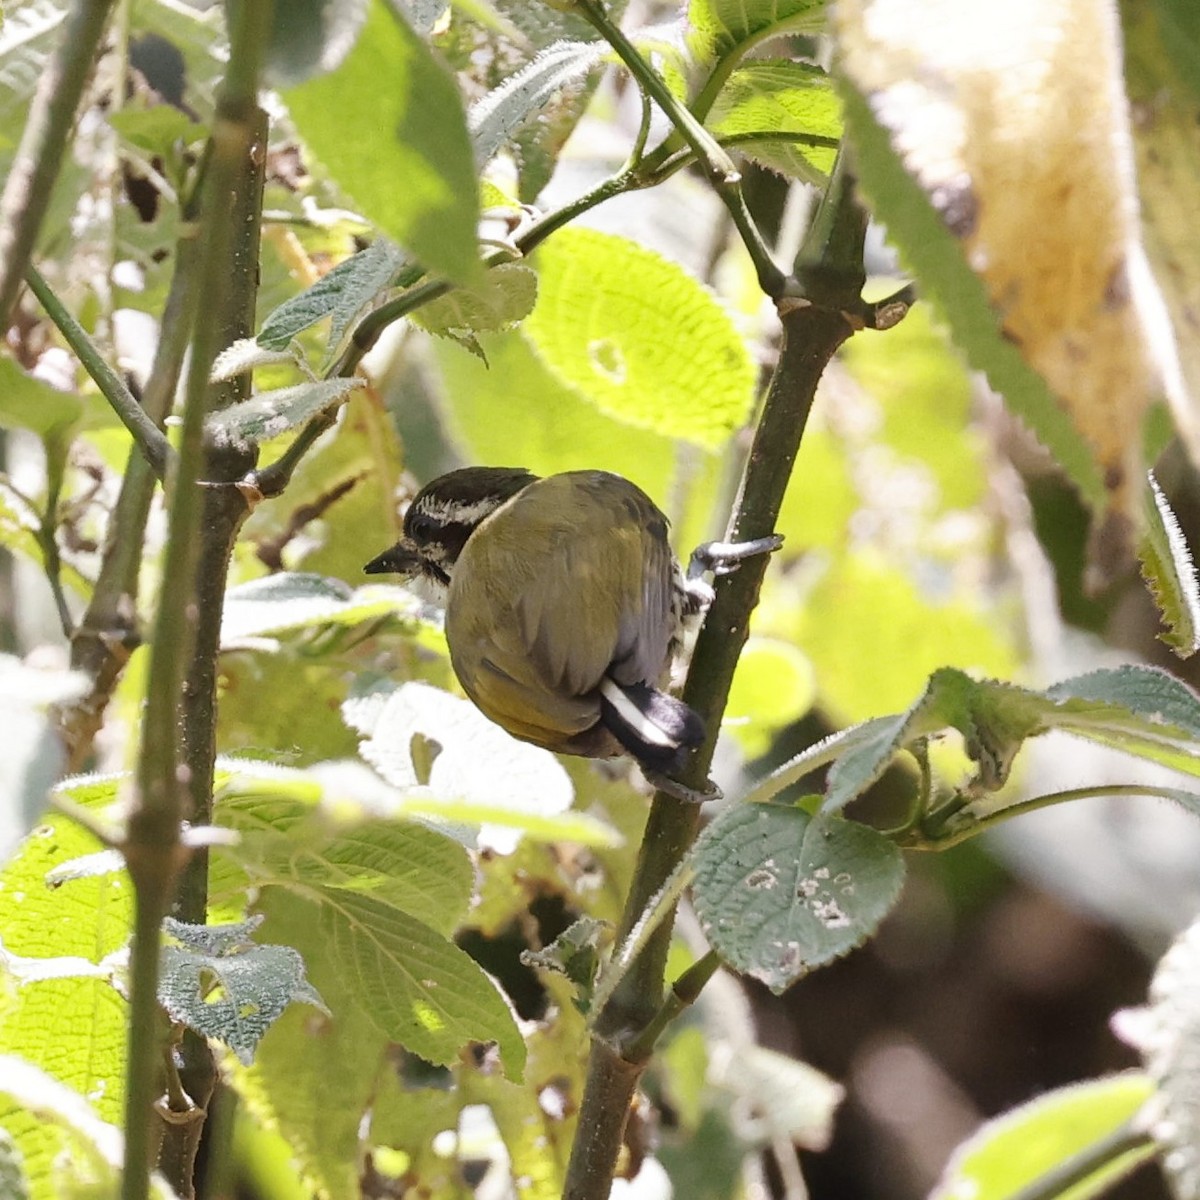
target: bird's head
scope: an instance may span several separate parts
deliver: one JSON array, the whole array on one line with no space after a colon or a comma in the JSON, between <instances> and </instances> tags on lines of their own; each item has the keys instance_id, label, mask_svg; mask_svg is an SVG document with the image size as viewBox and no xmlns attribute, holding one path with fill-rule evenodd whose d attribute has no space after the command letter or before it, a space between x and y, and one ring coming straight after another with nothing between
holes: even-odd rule
<instances>
[{"instance_id":1,"label":"bird's head","mask_svg":"<svg viewBox=\"0 0 1200 1200\"><path fill-rule=\"evenodd\" d=\"M538 478L524 468L467 467L444 474L426 485L412 501L404 517L402 539L366 564L364 570L367 574L394 573L416 582L423 581L440 595L449 585L453 568L468 538L483 521L515 495Z\"/></svg>"}]
</instances>

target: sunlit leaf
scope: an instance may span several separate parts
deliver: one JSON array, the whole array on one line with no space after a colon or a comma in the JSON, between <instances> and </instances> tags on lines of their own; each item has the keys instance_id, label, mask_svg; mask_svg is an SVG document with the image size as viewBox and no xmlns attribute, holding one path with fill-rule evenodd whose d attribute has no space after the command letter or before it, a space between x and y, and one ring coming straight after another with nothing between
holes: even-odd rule
<instances>
[{"instance_id":1,"label":"sunlit leaf","mask_svg":"<svg viewBox=\"0 0 1200 1200\"><path fill-rule=\"evenodd\" d=\"M715 449L748 417L757 377L745 344L718 301L680 267L627 239L582 228L565 229L538 251L539 301L522 328L541 358L563 381L594 402L602 411L635 425Z\"/></svg>"},{"instance_id":2,"label":"sunlit leaf","mask_svg":"<svg viewBox=\"0 0 1200 1200\"><path fill-rule=\"evenodd\" d=\"M478 192L463 108L454 81L405 22L374 0L364 30L339 68L284 92L285 102L305 144L368 218L430 269L464 282L478 271L475 230L478 216ZM345 135L352 128L377 130L368 155L361 152L360 140Z\"/></svg>"}]
</instances>

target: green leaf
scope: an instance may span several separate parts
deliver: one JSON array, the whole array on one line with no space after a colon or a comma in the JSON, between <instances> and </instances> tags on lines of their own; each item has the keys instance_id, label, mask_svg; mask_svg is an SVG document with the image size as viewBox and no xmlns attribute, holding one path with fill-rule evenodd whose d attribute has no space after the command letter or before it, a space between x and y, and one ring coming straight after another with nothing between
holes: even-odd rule
<instances>
[{"instance_id":1,"label":"green leaf","mask_svg":"<svg viewBox=\"0 0 1200 1200\"><path fill-rule=\"evenodd\" d=\"M473 1042L496 1042L508 1076L519 1079L525 1061L525 1046L510 1009L488 977L466 953L430 927L374 897L327 890L322 893L322 927L342 968L354 982L356 995L378 1030L433 1064L446 1065L454 1061L463 1048Z\"/></svg>"},{"instance_id":2,"label":"green leaf","mask_svg":"<svg viewBox=\"0 0 1200 1200\"><path fill-rule=\"evenodd\" d=\"M286 301L267 316L255 340L264 348L284 350L297 334L327 316L333 317L330 335L330 347L336 346L349 325L359 313L390 285L405 262L404 254L387 238L378 237L370 246L338 264L320 279L302 292Z\"/></svg>"},{"instance_id":3,"label":"green leaf","mask_svg":"<svg viewBox=\"0 0 1200 1200\"><path fill-rule=\"evenodd\" d=\"M58 390L26 373L12 359L0 353L0 429L27 429L43 437L63 429L77 421L82 414L83 406L76 395Z\"/></svg>"},{"instance_id":4,"label":"green leaf","mask_svg":"<svg viewBox=\"0 0 1200 1200\"><path fill-rule=\"evenodd\" d=\"M236 775L223 784L217 814L222 824L241 833L241 844L221 852L240 864L257 886L277 884L342 890L375 896L421 920L440 933L449 935L467 912L474 878L465 850L448 836L408 820L379 817L357 818L344 813L345 797L331 788L320 797L320 807L288 795L284 785L273 792L271 781L264 776L257 781L263 790L247 790L253 777Z\"/></svg>"},{"instance_id":5,"label":"green leaf","mask_svg":"<svg viewBox=\"0 0 1200 1200\"><path fill-rule=\"evenodd\" d=\"M478 219L478 190L465 117L454 81L410 28L375 0L364 30L346 59L335 71L285 91L284 98L303 141L356 204L388 236L412 253L426 268L463 283L478 274L475 227ZM363 154L361 140L347 132L372 130L370 153Z\"/></svg>"},{"instance_id":6,"label":"green leaf","mask_svg":"<svg viewBox=\"0 0 1200 1200\"><path fill-rule=\"evenodd\" d=\"M485 165L517 131L540 112L547 103L558 96L562 89L585 79L602 61L604 45L598 42L559 41L543 50L520 70L471 105L468 121L477 164Z\"/></svg>"},{"instance_id":7,"label":"green leaf","mask_svg":"<svg viewBox=\"0 0 1200 1200\"><path fill-rule=\"evenodd\" d=\"M1062 682L1042 692L992 680L977 680L951 667L934 672L920 698L905 712L865 723L824 740L796 757L753 790L753 799L764 800L831 761L823 812L837 811L876 781L899 752L947 728L958 730L979 770L964 790L993 792L1004 784L1014 759L1025 740L1056 728L1193 775L1200 775L1200 697L1164 671L1149 667L1123 666L1094 672ZM1173 796L1194 812L1198 799L1177 791Z\"/></svg>"},{"instance_id":8,"label":"green leaf","mask_svg":"<svg viewBox=\"0 0 1200 1200\"><path fill-rule=\"evenodd\" d=\"M416 620L418 603L406 589L379 584L353 589L340 580L307 572L279 572L229 589L222 617L221 645L228 646L247 639L333 625L356 625L389 614Z\"/></svg>"},{"instance_id":9,"label":"green leaf","mask_svg":"<svg viewBox=\"0 0 1200 1200\"><path fill-rule=\"evenodd\" d=\"M254 943L248 940L249 932L260 924L262 918L232 926L189 926L168 917L163 932L185 944L162 946L158 1000L172 1020L229 1046L244 1064L249 1065L261 1038L293 1000L304 1003L329 1014L323 1000L305 977L304 963L297 951L287 946Z\"/></svg>"},{"instance_id":10,"label":"green leaf","mask_svg":"<svg viewBox=\"0 0 1200 1200\"><path fill-rule=\"evenodd\" d=\"M267 73L274 87L284 87L297 84L314 75L330 70L343 60L362 28L367 16L370 0L287 0L287 4L278 6L273 11L272 27L267 45ZM237 4L254 0L236 0Z\"/></svg>"},{"instance_id":11,"label":"green leaf","mask_svg":"<svg viewBox=\"0 0 1200 1200\"><path fill-rule=\"evenodd\" d=\"M25 1174L23 1158L19 1149L5 1130L0 1127L0 1195L11 1200L30 1200L31 1194L28 1180Z\"/></svg>"},{"instance_id":12,"label":"green leaf","mask_svg":"<svg viewBox=\"0 0 1200 1200\"><path fill-rule=\"evenodd\" d=\"M929 1200L956 1200L967 1195L976 1200L1009 1200L1075 1155L1085 1153L1133 1118L1154 1092L1150 1078L1140 1073L1130 1072L1053 1090L988 1122L956 1150ZM1052 1193L1061 1200L1085 1200L1106 1194L1121 1179L1156 1154L1156 1146L1150 1141L1104 1163L1084 1178Z\"/></svg>"},{"instance_id":13,"label":"green leaf","mask_svg":"<svg viewBox=\"0 0 1200 1200\"><path fill-rule=\"evenodd\" d=\"M1159 635L1180 657L1187 657L1200 648L1200 595L1194 562L1178 522L1153 474L1149 473L1144 505L1145 531L1139 547L1139 557L1143 579L1153 596L1167 629Z\"/></svg>"},{"instance_id":14,"label":"green leaf","mask_svg":"<svg viewBox=\"0 0 1200 1200\"><path fill-rule=\"evenodd\" d=\"M256 1121L282 1133L308 1189L305 1194L327 1196L332 1200L360 1200L359 1166L361 1152L360 1127L381 1080L393 1072L384 1066L391 1047L356 1002L353 981L342 971L310 902L278 888L266 888L259 906L267 918L261 930L264 940L291 945L302 954L309 975L334 1014L330 1020L300 1005L290 1007L266 1034L250 1069L231 1061L226 1065L235 1088Z\"/></svg>"},{"instance_id":15,"label":"green leaf","mask_svg":"<svg viewBox=\"0 0 1200 1200\"><path fill-rule=\"evenodd\" d=\"M986 373L991 383L1057 459L1089 503L1102 506L1105 496L1100 472L1091 451L1063 409L1055 402L1044 379L1026 362L1018 347L1001 335L997 314L990 304L983 284L967 263L960 246L933 207L918 181L906 170L885 129L875 118L868 99L845 76L838 78L846 127L856 151L856 171L861 187L877 218L887 227L890 238L921 282L922 294L930 297L972 366Z\"/></svg>"},{"instance_id":16,"label":"green leaf","mask_svg":"<svg viewBox=\"0 0 1200 1200\"><path fill-rule=\"evenodd\" d=\"M216 443L245 447L279 436L304 423L312 417L339 403L352 391L365 385L364 379L339 377L261 392L212 414L206 422L207 433Z\"/></svg>"},{"instance_id":17,"label":"green leaf","mask_svg":"<svg viewBox=\"0 0 1200 1200\"><path fill-rule=\"evenodd\" d=\"M43 882L51 869L99 848L95 839L66 818L54 814L32 832L0 875L0 932L6 952L24 959L50 961L76 957L99 965L126 945L131 927L131 887L125 875L86 879L53 890ZM104 976L86 977L82 972L72 977L41 979L22 986L0 1006L0 1043L6 1051L47 1072L77 1096L92 1096L99 1120L116 1124L122 1120L128 1005ZM68 1143L59 1125L36 1116L22 1097L23 1108L12 1108L0 1098L0 1124L10 1133L23 1156L36 1200L56 1200L63 1195L57 1164ZM106 803L114 793L115 781L83 783L72 795L82 803ZM11 1080L5 1068L3 1083Z\"/></svg>"},{"instance_id":18,"label":"green leaf","mask_svg":"<svg viewBox=\"0 0 1200 1200\"><path fill-rule=\"evenodd\" d=\"M734 736L749 756L766 754L775 733L808 712L814 702L815 690L812 667L806 656L792 645L784 641L751 636L739 658L723 721L723 729Z\"/></svg>"},{"instance_id":19,"label":"green leaf","mask_svg":"<svg viewBox=\"0 0 1200 1200\"><path fill-rule=\"evenodd\" d=\"M674 448L669 438L637 429L606 415L546 368L521 332L502 335L485 335L479 338L491 369L449 344L439 343L432 348L445 384L447 416L451 434L468 461L518 463L541 475L575 469L604 468L634 480L661 504L666 504L675 461Z\"/></svg>"},{"instance_id":20,"label":"green leaf","mask_svg":"<svg viewBox=\"0 0 1200 1200\"><path fill-rule=\"evenodd\" d=\"M537 273L522 264L499 264L487 272L480 283L467 288L455 289L446 296L423 307L413 314L414 322L429 332L439 336L458 339L475 334L508 330L524 319L533 309L537 295Z\"/></svg>"},{"instance_id":21,"label":"green leaf","mask_svg":"<svg viewBox=\"0 0 1200 1200\"><path fill-rule=\"evenodd\" d=\"M736 149L762 165L820 187L831 171L842 132L840 103L827 74L818 67L789 60L752 60L733 72L715 100L706 124L721 140L736 139ZM786 134L795 134L795 140L786 140Z\"/></svg>"},{"instance_id":22,"label":"green leaf","mask_svg":"<svg viewBox=\"0 0 1200 1200\"><path fill-rule=\"evenodd\" d=\"M905 870L900 852L885 836L864 825L827 815L814 818L797 807L739 804L728 809L712 823L696 843L693 894L696 910L708 940L729 965L760 980L778 994L811 970L836 959L866 941L898 898Z\"/></svg>"},{"instance_id":23,"label":"green leaf","mask_svg":"<svg viewBox=\"0 0 1200 1200\"><path fill-rule=\"evenodd\" d=\"M726 312L707 290L677 265L627 239L573 226L563 230L537 252L539 302L522 328L544 363L567 384L593 401L601 411L640 427L716 449L749 417L757 376L746 346Z\"/></svg>"},{"instance_id":24,"label":"green leaf","mask_svg":"<svg viewBox=\"0 0 1200 1200\"><path fill-rule=\"evenodd\" d=\"M150 155L166 156L178 145L184 145L203 139L205 128L176 107L166 103L155 103L146 108L129 107L107 115L108 122L125 141Z\"/></svg>"},{"instance_id":25,"label":"green leaf","mask_svg":"<svg viewBox=\"0 0 1200 1200\"><path fill-rule=\"evenodd\" d=\"M19 1104L24 1112L56 1131L66 1133L73 1153L55 1166L51 1181L29 1174L33 1197L95 1194L83 1186L93 1180L102 1181L106 1194L115 1194L124 1155L124 1139L120 1128L102 1119L85 1097L27 1061L14 1056L0 1056L0 1094ZM156 1173L151 1180L150 1195L157 1200L173 1200L176 1195ZM47 1181L56 1189L50 1193L44 1191ZM7 1200L11 1193L1 1192Z\"/></svg>"},{"instance_id":26,"label":"green leaf","mask_svg":"<svg viewBox=\"0 0 1200 1200\"><path fill-rule=\"evenodd\" d=\"M824 29L825 0L691 0L688 6L689 40L693 53L698 60L703 61L722 57L751 41L757 44L766 37L778 34L803 32L818 33Z\"/></svg>"},{"instance_id":27,"label":"green leaf","mask_svg":"<svg viewBox=\"0 0 1200 1200\"><path fill-rule=\"evenodd\" d=\"M287 348L277 350L265 347L257 340L251 337L237 340L220 352L214 361L210 374L210 382L219 382L229 380L260 367L288 364L299 365L299 358Z\"/></svg>"}]
</instances>

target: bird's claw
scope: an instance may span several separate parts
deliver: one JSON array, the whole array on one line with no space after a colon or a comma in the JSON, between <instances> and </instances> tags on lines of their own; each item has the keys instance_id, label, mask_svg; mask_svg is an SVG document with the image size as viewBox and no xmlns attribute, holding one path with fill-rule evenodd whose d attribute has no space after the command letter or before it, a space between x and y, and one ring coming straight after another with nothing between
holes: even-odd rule
<instances>
[{"instance_id":1,"label":"bird's claw","mask_svg":"<svg viewBox=\"0 0 1200 1200\"><path fill-rule=\"evenodd\" d=\"M697 546L691 556L688 571L688 579L695 579L705 571L712 571L714 575L726 574L734 570L746 559L756 555L773 553L783 545L783 537L777 533L743 542L730 542L710 541Z\"/></svg>"},{"instance_id":2,"label":"bird's claw","mask_svg":"<svg viewBox=\"0 0 1200 1200\"><path fill-rule=\"evenodd\" d=\"M711 779L701 788L693 788L658 772L642 767L643 774L648 783L657 790L685 803L698 804L721 799L724 793Z\"/></svg>"}]
</instances>

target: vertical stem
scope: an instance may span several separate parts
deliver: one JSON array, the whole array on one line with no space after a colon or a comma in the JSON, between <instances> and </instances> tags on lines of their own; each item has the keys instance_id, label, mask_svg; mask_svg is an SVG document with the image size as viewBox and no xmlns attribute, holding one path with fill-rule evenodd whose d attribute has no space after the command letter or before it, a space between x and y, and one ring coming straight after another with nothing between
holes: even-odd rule
<instances>
[{"instance_id":1,"label":"vertical stem","mask_svg":"<svg viewBox=\"0 0 1200 1200\"><path fill-rule=\"evenodd\" d=\"M236 536L250 509L245 496L234 484L254 468L257 451L223 447L205 453L200 548L194 579L195 633L184 681L180 732L182 769L186 784L188 818L194 826L211 823L213 780L216 755L217 671L220 631L229 565ZM258 278L262 197L265 175L267 116L260 108L248 117L251 141L229 199L229 224L234 233L226 269L229 276L218 332L218 345L224 346L253 334ZM164 1176L181 1195L187 1194L217 1077L215 1063L205 1037L185 1029L181 1046L180 1078L190 1106L187 1119L165 1123L159 1165ZM183 871L172 912L181 921L203 925L207 916L208 851L194 850ZM210 386L207 408L210 413L246 398L251 387L248 374Z\"/></svg>"},{"instance_id":2,"label":"vertical stem","mask_svg":"<svg viewBox=\"0 0 1200 1200\"><path fill-rule=\"evenodd\" d=\"M0 327L7 324L61 165L64 160L77 109L114 0L76 0L63 30L62 38L38 84L17 152L0 197Z\"/></svg>"},{"instance_id":3,"label":"vertical stem","mask_svg":"<svg viewBox=\"0 0 1200 1200\"><path fill-rule=\"evenodd\" d=\"M203 490L198 484L204 464L204 423L210 398L209 377L212 362L221 347L231 279L232 232L238 189L258 131L257 80L271 20L271 3L251 3L234 7L229 68L219 95L211 138L211 155L202 200L199 294L182 419L178 461L169 479L170 513L161 592L152 641L143 739L124 855L135 890L136 921L131 960L130 1030L127 1074L125 1166L121 1200L146 1200L152 1151L150 1114L157 1095L159 930L187 856L180 842L180 825L191 780L188 765L179 760L181 699L198 616L195 579L201 557Z\"/></svg>"},{"instance_id":4,"label":"vertical stem","mask_svg":"<svg viewBox=\"0 0 1200 1200\"><path fill-rule=\"evenodd\" d=\"M861 323L862 249L866 218L854 202L842 172L835 172L823 219L815 220L797 262L822 278L821 302L785 298L778 302L784 340L747 461L729 535L731 540L748 540L772 534L820 378L833 355ZM667 919L656 929L599 1016L564 1196L568 1200L607 1200L620 1149L625 1117L654 1041L644 1035L662 1008L666 959L673 923ZM699 788L705 783L733 675L768 563L754 557L715 582L715 598L698 638L682 698L704 718L708 736L687 763L680 782ZM623 919L621 934L624 938L689 850L699 826L698 808L661 793L654 797Z\"/></svg>"}]
</instances>

